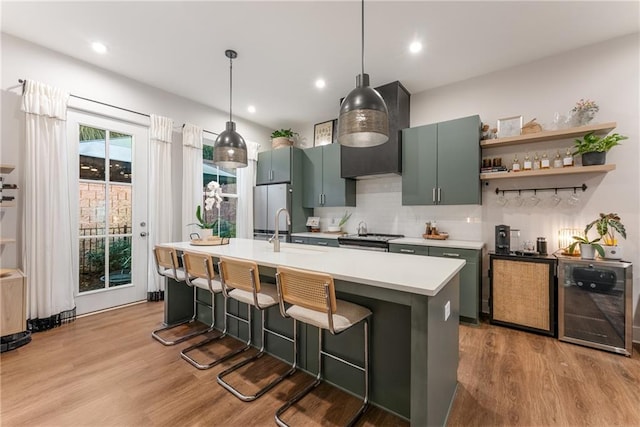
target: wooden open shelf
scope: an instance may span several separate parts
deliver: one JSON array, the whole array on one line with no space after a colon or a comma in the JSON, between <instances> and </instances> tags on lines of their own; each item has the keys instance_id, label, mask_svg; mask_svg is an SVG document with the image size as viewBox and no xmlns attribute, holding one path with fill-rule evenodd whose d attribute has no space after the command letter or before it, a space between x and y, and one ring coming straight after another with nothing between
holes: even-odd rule
<instances>
[{"instance_id":1,"label":"wooden open shelf","mask_svg":"<svg viewBox=\"0 0 640 427\"><path fill-rule=\"evenodd\" d=\"M11 172L15 169L15 165L7 164L0 164L0 174L7 174Z\"/></svg>"},{"instance_id":2,"label":"wooden open shelf","mask_svg":"<svg viewBox=\"0 0 640 427\"><path fill-rule=\"evenodd\" d=\"M8 201L4 202L0 202L0 208L9 207L14 207L16 206L16 202L14 201Z\"/></svg>"},{"instance_id":3,"label":"wooden open shelf","mask_svg":"<svg viewBox=\"0 0 640 427\"><path fill-rule=\"evenodd\" d=\"M607 134L617 126L617 122L609 122L565 129L539 132L540 133L527 134L510 137L486 140L480 141L481 148L488 148L508 146L530 143L562 139L581 137L589 132L593 132L597 134Z\"/></svg>"},{"instance_id":4,"label":"wooden open shelf","mask_svg":"<svg viewBox=\"0 0 640 427\"><path fill-rule=\"evenodd\" d=\"M514 172L504 172L484 173L480 174L480 179L485 180L517 178L544 176L563 175L587 173L606 173L613 170L616 168L615 164L604 164L606 165L584 166L577 166L561 168L555 168Z\"/></svg>"},{"instance_id":5,"label":"wooden open shelf","mask_svg":"<svg viewBox=\"0 0 640 427\"><path fill-rule=\"evenodd\" d=\"M11 243L15 243L16 241L16 239L12 238L0 238L0 245L8 244Z\"/></svg>"}]
</instances>

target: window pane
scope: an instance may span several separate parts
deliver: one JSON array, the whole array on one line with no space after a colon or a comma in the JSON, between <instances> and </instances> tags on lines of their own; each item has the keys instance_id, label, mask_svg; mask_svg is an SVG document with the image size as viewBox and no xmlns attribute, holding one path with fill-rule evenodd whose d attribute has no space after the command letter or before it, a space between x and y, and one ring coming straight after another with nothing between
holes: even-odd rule
<instances>
[{"instance_id":1,"label":"window pane","mask_svg":"<svg viewBox=\"0 0 640 427\"><path fill-rule=\"evenodd\" d=\"M80 219L79 224L80 232L80 236L100 235L105 234L106 221L105 212L105 202L106 184L86 182L79 182L80 194Z\"/></svg>"},{"instance_id":2,"label":"window pane","mask_svg":"<svg viewBox=\"0 0 640 427\"><path fill-rule=\"evenodd\" d=\"M110 210L109 214L110 224L110 234L127 234L131 233L132 225L132 188L130 185L122 184L111 184L109 188Z\"/></svg>"},{"instance_id":3,"label":"window pane","mask_svg":"<svg viewBox=\"0 0 640 427\"><path fill-rule=\"evenodd\" d=\"M219 168L213 164L213 146L205 144L203 147L203 196L202 207L206 198L207 184L212 181L219 182L221 189L221 194L237 194L237 190L236 169L231 169ZM204 210L204 220L208 223L212 223L218 220L218 228L214 230L214 233L224 237L236 237L236 223L237 197L224 197L219 209L215 206L210 210Z\"/></svg>"},{"instance_id":4,"label":"window pane","mask_svg":"<svg viewBox=\"0 0 640 427\"><path fill-rule=\"evenodd\" d=\"M79 175L81 179L87 179L103 181L105 180L106 134L105 130L84 126L80 126L79 157Z\"/></svg>"},{"instance_id":5,"label":"window pane","mask_svg":"<svg viewBox=\"0 0 640 427\"><path fill-rule=\"evenodd\" d=\"M131 178L132 168L131 164L132 154L132 136L115 132L110 132L109 146L110 172L110 181L131 183Z\"/></svg>"},{"instance_id":6,"label":"window pane","mask_svg":"<svg viewBox=\"0 0 640 427\"><path fill-rule=\"evenodd\" d=\"M81 238L79 242L79 263L80 275L79 292L85 292L106 288L104 281L105 269L105 255L104 246L105 238Z\"/></svg>"},{"instance_id":7,"label":"window pane","mask_svg":"<svg viewBox=\"0 0 640 427\"><path fill-rule=\"evenodd\" d=\"M110 237L109 256L109 287L117 286L131 283L131 237Z\"/></svg>"}]
</instances>

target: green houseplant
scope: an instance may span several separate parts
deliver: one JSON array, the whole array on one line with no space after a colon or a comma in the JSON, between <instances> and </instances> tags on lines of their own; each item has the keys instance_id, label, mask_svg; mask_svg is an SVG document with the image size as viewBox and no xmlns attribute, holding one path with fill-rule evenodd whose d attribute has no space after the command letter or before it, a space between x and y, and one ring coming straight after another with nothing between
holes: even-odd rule
<instances>
[{"instance_id":1,"label":"green houseplant","mask_svg":"<svg viewBox=\"0 0 640 427\"><path fill-rule=\"evenodd\" d=\"M619 141L627 139L629 137L615 133L602 137L593 132L589 132L581 139L575 139L575 147L574 155L580 154L582 157L582 165L584 166L605 164L606 160L606 152L615 146L620 145Z\"/></svg>"},{"instance_id":2,"label":"green houseplant","mask_svg":"<svg viewBox=\"0 0 640 427\"><path fill-rule=\"evenodd\" d=\"M593 240L589 240L585 231L585 237L581 236L571 236L575 240L568 247L569 254L573 254L577 245L580 245L580 253L582 259L594 259L596 250L601 257L605 255L603 247L598 243L596 243L600 241L600 237Z\"/></svg>"},{"instance_id":3,"label":"green houseplant","mask_svg":"<svg viewBox=\"0 0 640 427\"><path fill-rule=\"evenodd\" d=\"M622 259L622 253L617 244L617 240L614 234L616 232L626 240L626 230L617 213L607 213L609 214L600 213L598 218L587 225L584 232L587 232L594 227L605 245L603 245L604 254L600 254L605 258L612 259Z\"/></svg>"},{"instance_id":4,"label":"green houseplant","mask_svg":"<svg viewBox=\"0 0 640 427\"><path fill-rule=\"evenodd\" d=\"M279 148L291 146L299 133L292 131L290 127L289 129L284 129L274 130L271 135L272 141L272 148Z\"/></svg>"}]
</instances>

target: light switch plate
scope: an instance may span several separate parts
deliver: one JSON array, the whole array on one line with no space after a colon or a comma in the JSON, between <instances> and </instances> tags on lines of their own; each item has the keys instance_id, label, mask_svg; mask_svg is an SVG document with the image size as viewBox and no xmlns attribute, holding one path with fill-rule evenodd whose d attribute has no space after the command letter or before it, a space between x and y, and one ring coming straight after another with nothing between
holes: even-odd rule
<instances>
[{"instance_id":1,"label":"light switch plate","mask_svg":"<svg viewBox=\"0 0 640 427\"><path fill-rule=\"evenodd\" d=\"M447 321L450 316L451 312L450 303L450 301L447 301L444 307L444 321Z\"/></svg>"}]
</instances>

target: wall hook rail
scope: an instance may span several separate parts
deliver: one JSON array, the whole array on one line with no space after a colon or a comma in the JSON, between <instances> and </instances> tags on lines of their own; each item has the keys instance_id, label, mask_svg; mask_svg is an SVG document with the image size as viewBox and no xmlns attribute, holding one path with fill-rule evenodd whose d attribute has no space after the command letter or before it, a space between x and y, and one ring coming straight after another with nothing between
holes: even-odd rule
<instances>
[{"instance_id":1,"label":"wall hook rail","mask_svg":"<svg viewBox=\"0 0 640 427\"><path fill-rule=\"evenodd\" d=\"M561 190L573 190L574 194L579 190L586 191L588 187L584 183L580 186L555 187L537 188L511 189L502 189L496 188L495 191L496 194L500 194L501 191L503 195L509 192L518 192L519 195L524 191L533 191L535 195L539 191L555 191L556 193Z\"/></svg>"}]
</instances>

